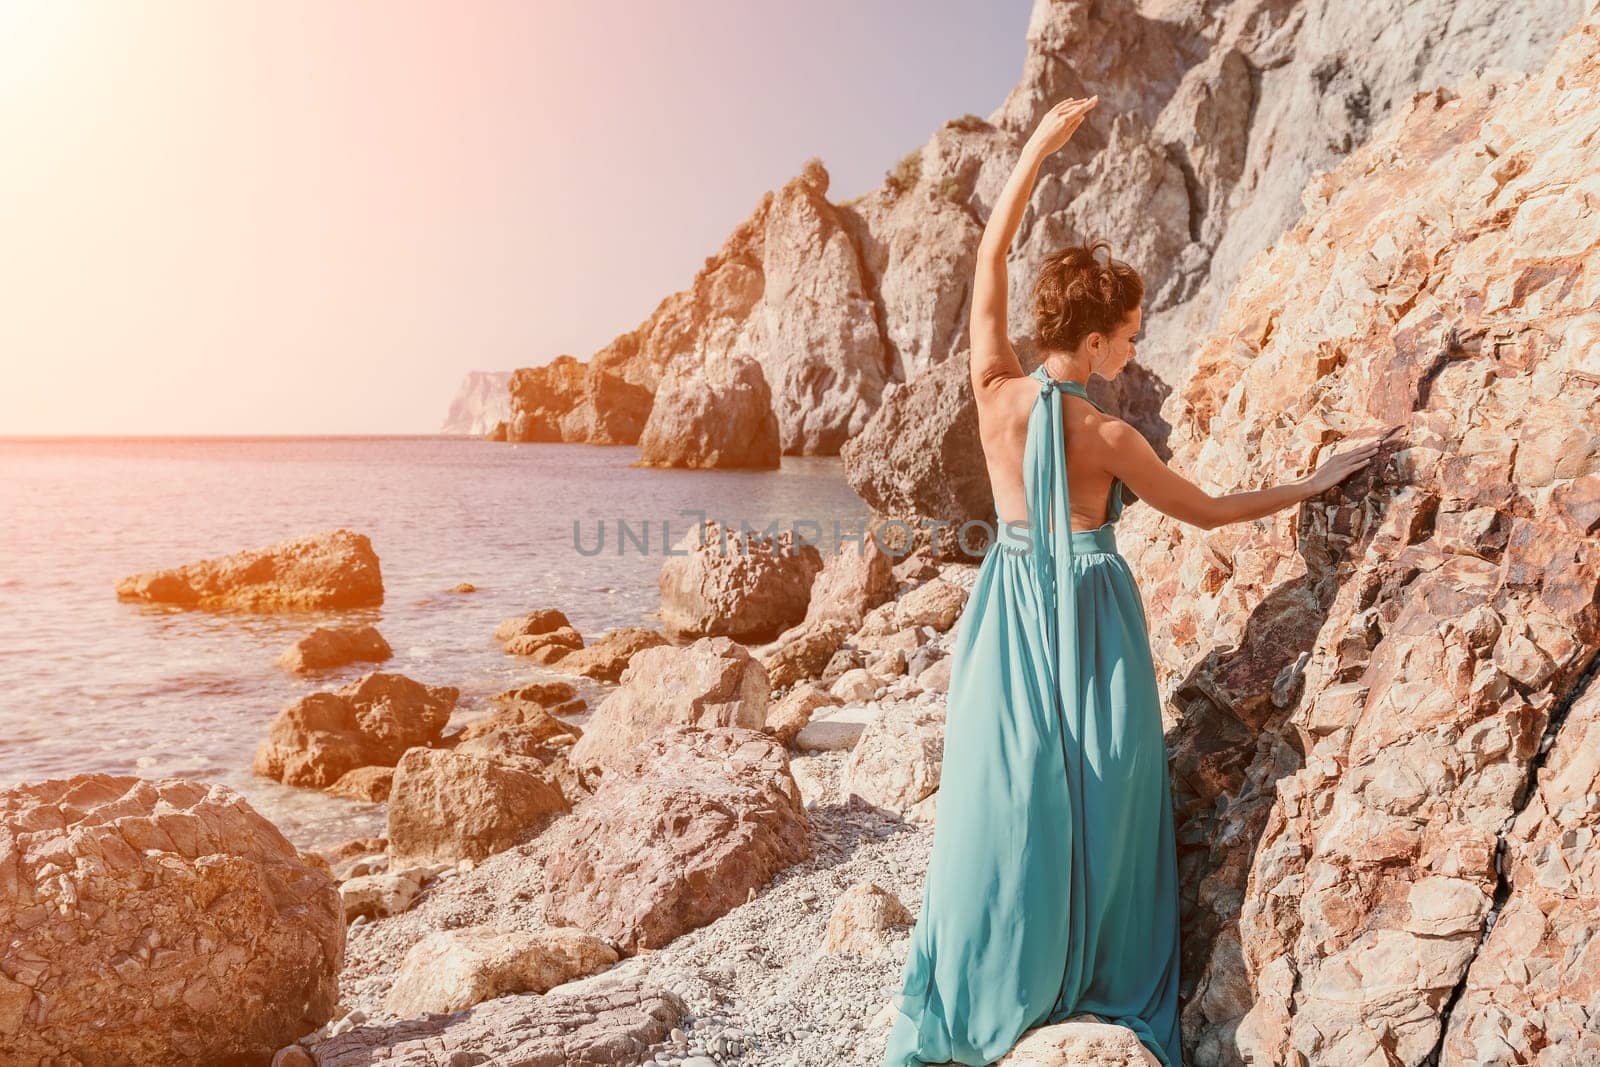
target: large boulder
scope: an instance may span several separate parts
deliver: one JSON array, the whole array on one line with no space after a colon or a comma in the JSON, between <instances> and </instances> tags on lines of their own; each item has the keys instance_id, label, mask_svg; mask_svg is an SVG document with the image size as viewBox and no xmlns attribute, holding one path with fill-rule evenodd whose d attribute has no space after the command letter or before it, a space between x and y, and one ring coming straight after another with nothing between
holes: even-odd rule
<instances>
[{"instance_id":1,"label":"large boulder","mask_svg":"<svg viewBox=\"0 0 1600 1067\"><path fill-rule=\"evenodd\" d=\"M344 666L357 662L381 662L392 657L392 649L374 625L363 624L343 627L316 627L278 657L276 663L297 675Z\"/></svg>"},{"instance_id":2,"label":"large boulder","mask_svg":"<svg viewBox=\"0 0 1600 1067\"><path fill-rule=\"evenodd\" d=\"M543 761L531 757L416 747L407 751L396 766L387 809L387 836L394 866L482 859L537 833L571 808L554 770Z\"/></svg>"},{"instance_id":3,"label":"large boulder","mask_svg":"<svg viewBox=\"0 0 1600 1067\"><path fill-rule=\"evenodd\" d=\"M728 527L716 520L708 519L686 531L662 566L658 579L661 596L660 619L667 634L674 640L690 640L705 636L728 636L747 643L765 643L805 618L810 602L810 589L824 563L817 547L798 538L793 530L770 534Z\"/></svg>"},{"instance_id":4,"label":"large boulder","mask_svg":"<svg viewBox=\"0 0 1600 1067\"><path fill-rule=\"evenodd\" d=\"M622 675L620 687L599 705L570 754L571 762L582 768L601 768L616 761L641 741L670 725L731 726L759 729L763 728L770 694L765 668L741 645L726 637L703 638L686 647L663 645L636 654Z\"/></svg>"},{"instance_id":5,"label":"large boulder","mask_svg":"<svg viewBox=\"0 0 1600 1067\"><path fill-rule=\"evenodd\" d=\"M810 824L781 742L741 726L707 729L671 725L643 741L605 775L595 795L551 828L542 908L549 923L576 926L607 939L627 955L662 946L685 932L707 924L742 903L780 871L811 855Z\"/></svg>"},{"instance_id":6,"label":"large boulder","mask_svg":"<svg viewBox=\"0 0 1600 1067\"><path fill-rule=\"evenodd\" d=\"M662 381L639 442L639 466L660 467L777 469L780 465L781 450L778 421L772 410L772 394L759 363L747 354L718 354L701 365L675 364Z\"/></svg>"},{"instance_id":7,"label":"large boulder","mask_svg":"<svg viewBox=\"0 0 1600 1067\"><path fill-rule=\"evenodd\" d=\"M66 1063L165 1064L265 1063L276 1049L325 1023L334 1012L345 947L345 925L338 890L324 863L302 854L233 789L182 779L89 774L21 785L0 794L0 927L5 940L0 978L0 1056L8 1064Z\"/></svg>"},{"instance_id":8,"label":"large boulder","mask_svg":"<svg viewBox=\"0 0 1600 1067\"><path fill-rule=\"evenodd\" d=\"M1583 761L1561 780L1588 725L1584 694L1600 642L1600 286L1594 272L1600 232L1600 13L1592 10L1537 76L1498 71L1406 100L1366 145L1306 188L1307 217L1245 271L1174 412L1174 466L1221 494L1300 477L1332 453L1399 423L1405 435L1347 484L1274 516L1203 531L1143 509L1125 515L1117 538L1141 582L1161 682L1174 707L1169 737L1185 908L1186 1034L1198 1058L1283 1063L1580 1062L1595 1057L1594 1031L1572 1021L1586 1015L1594 909L1553 899L1593 895L1592 868L1565 864L1600 819L1592 803L1545 817L1543 804L1593 780Z\"/></svg>"},{"instance_id":9,"label":"large boulder","mask_svg":"<svg viewBox=\"0 0 1600 1067\"><path fill-rule=\"evenodd\" d=\"M395 765L407 748L437 744L460 694L456 687L425 685L399 674L372 672L337 690L310 694L281 711L270 725L267 737L259 744L252 765L255 773L293 786L328 787L353 768Z\"/></svg>"},{"instance_id":10,"label":"large boulder","mask_svg":"<svg viewBox=\"0 0 1600 1067\"><path fill-rule=\"evenodd\" d=\"M543 366L519 369L512 374L508 385L510 411L505 420L504 439L512 442L569 441L597 444L635 444L651 409L651 390L596 362L586 364L564 353Z\"/></svg>"},{"instance_id":11,"label":"large boulder","mask_svg":"<svg viewBox=\"0 0 1600 1067\"><path fill-rule=\"evenodd\" d=\"M367 536L342 528L228 556L207 559L174 569L139 573L123 579L117 584L118 599L173 605L188 608L263 611L328 610L380 606L384 593L378 558Z\"/></svg>"}]
</instances>

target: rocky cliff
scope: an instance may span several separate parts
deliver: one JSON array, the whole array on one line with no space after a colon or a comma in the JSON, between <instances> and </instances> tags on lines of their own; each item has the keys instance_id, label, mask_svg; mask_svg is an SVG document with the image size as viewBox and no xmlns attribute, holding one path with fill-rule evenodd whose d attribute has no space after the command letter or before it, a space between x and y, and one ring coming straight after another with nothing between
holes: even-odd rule
<instances>
[{"instance_id":1,"label":"rocky cliff","mask_svg":"<svg viewBox=\"0 0 1600 1067\"><path fill-rule=\"evenodd\" d=\"M1129 511L1119 536L1145 590L1168 707L1185 899L1186 1034L1197 1064L1568 1064L1600 1062L1594 1014L1600 868L1593 845L1600 820L1600 685L1594 681L1600 640L1600 200L1600 6L1592 7L1536 76L1500 70L1405 99L1365 146L1305 188L1305 218L1243 270L1214 332L1198 349L1188 385L1168 402L1175 465L1221 493L1304 475L1346 439L1400 423L1404 440L1341 490L1264 520L1198 532L1144 508Z\"/></svg>"},{"instance_id":2,"label":"rocky cliff","mask_svg":"<svg viewBox=\"0 0 1600 1067\"><path fill-rule=\"evenodd\" d=\"M879 188L846 204L827 200L827 171L814 159L795 180L765 197L684 290L667 297L645 321L595 354L588 366L653 396L664 377L678 384L648 417L673 447L644 449L645 463L702 465L693 441L685 445L675 427L699 425L694 384L750 376L731 368L753 360L764 377L783 454L831 454L864 435L848 462L852 482L868 501L904 501L908 511L948 518L992 518L976 442L947 450L954 468L933 470L931 480L967 486L951 516L923 498L928 462L888 428L928 420L926 437L964 436L970 404L940 393L963 385L963 375L928 373L964 355L971 259L992 205L1039 113L1063 95L1098 93L1102 101L1068 147L1048 162L1014 248L1012 326L1025 361L1031 357L1029 294L1039 264L1052 247L1103 234L1149 281L1141 364L1096 396L1127 413L1159 442L1166 433L1158 411L1170 388L1182 384L1196 340L1213 324L1222 299L1244 263L1298 218L1305 180L1363 143L1372 126L1419 89L1448 85L1489 62L1520 70L1536 68L1580 10L1578 0L1540 0L1509 8L1483 0L1422 0L1399 9L1362 0L1235 0L1220 5L1166 0L1036 0L1028 33L1028 52L1019 84L990 116L953 118L896 165ZM604 394L593 390L557 413L560 440L639 440L639 431L591 438L585 428L606 423ZM872 422L894 386L912 389L880 426ZM768 438L746 432L754 465L770 465ZM728 466L725 441L708 446Z\"/></svg>"},{"instance_id":3,"label":"rocky cliff","mask_svg":"<svg viewBox=\"0 0 1600 1067\"><path fill-rule=\"evenodd\" d=\"M458 434L482 436L494 430L496 426L510 418L510 398L507 387L511 377L510 372L472 371L465 376L452 402L446 417L438 432L442 434Z\"/></svg>"}]
</instances>

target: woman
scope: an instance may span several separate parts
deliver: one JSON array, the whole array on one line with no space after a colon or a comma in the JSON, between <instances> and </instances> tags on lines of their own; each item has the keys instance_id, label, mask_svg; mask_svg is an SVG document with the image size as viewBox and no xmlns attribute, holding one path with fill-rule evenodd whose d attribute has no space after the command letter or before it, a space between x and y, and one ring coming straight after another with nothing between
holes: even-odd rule
<instances>
[{"instance_id":1,"label":"woman","mask_svg":"<svg viewBox=\"0 0 1600 1067\"><path fill-rule=\"evenodd\" d=\"M1370 462L1384 438L1352 449L1296 483L1214 497L1166 467L1143 436L1087 399L1088 374L1114 377L1134 357L1143 281L1127 264L1095 258L1103 243L1066 249L1048 258L1035 287L1035 317L1042 364L1026 374L1008 340L1006 256L1043 160L1066 143L1097 99L1065 99L1043 116L995 205L980 245L971 312L971 378L1000 531L979 569L955 638L942 772L931 858L884 1063L892 1067L948 1062L982 1066L1001 1058L1026 1030L1084 1013L1128 1027L1164 1067L1180 1067L1178 886L1170 791L1155 674L1142 598L1113 534L1125 483L1144 502L1181 521L1208 529L1273 513L1327 490Z\"/></svg>"}]
</instances>

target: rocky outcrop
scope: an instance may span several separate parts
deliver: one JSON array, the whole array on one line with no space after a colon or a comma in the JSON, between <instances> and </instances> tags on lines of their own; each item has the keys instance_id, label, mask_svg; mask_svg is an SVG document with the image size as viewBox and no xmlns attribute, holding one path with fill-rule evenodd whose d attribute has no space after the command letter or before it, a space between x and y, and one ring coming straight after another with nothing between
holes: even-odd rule
<instances>
[{"instance_id":1,"label":"rocky outcrop","mask_svg":"<svg viewBox=\"0 0 1600 1067\"><path fill-rule=\"evenodd\" d=\"M327 787L355 768L374 766L393 767L409 747L437 744L460 694L455 687L426 685L397 674L373 672L338 690L310 694L281 711L272 722L266 738L259 744L252 763L254 773L294 786Z\"/></svg>"},{"instance_id":2,"label":"rocky outcrop","mask_svg":"<svg viewBox=\"0 0 1600 1067\"><path fill-rule=\"evenodd\" d=\"M173 569L139 573L123 579L117 584L118 599L202 609L260 611L329 610L377 606L383 602L383 587L378 559L367 536L342 528L228 556L208 559Z\"/></svg>"},{"instance_id":3,"label":"rocky outcrop","mask_svg":"<svg viewBox=\"0 0 1600 1067\"><path fill-rule=\"evenodd\" d=\"M298 850L239 794L226 787L179 779L89 774L25 784L0 794L0 928L6 940L0 972L0 1042L5 1063L160 1063L198 1065L228 1062L267 1062L274 1050L327 1021L335 1010L346 932L338 891L325 866Z\"/></svg>"},{"instance_id":4,"label":"rocky outcrop","mask_svg":"<svg viewBox=\"0 0 1600 1067\"><path fill-rule=\"evenodd\" d=\"M778 469L781 450L778 418L773 413L773 395L758 361L747 355L718 353L695 365L675 365L662 380L640 440L638 466L722 469Z\"/></svg>"},{"instance_id":5,"label":"rocky outcrop","mask_svg":"<svg viewBox=\"0 0 1600 1067\"><path fill-rule=\"evenodd\" d=\"M1403 440L1341 488L1265 520L1199 532L1140 509L1125 516L1119 540L1140 578L1175 723L1170 733L1185 901L1186 1038L1199 1062L1321 1063L1580 1062L1594 1052L1593 1032L1571 1025L1589 979L1552 991L1581 969L1593 910L1575 902L1594 890L1572 847L1594 833L1596 809L1559 801L1594 775L1575 755L1587 731L1600 629L1600 367L1600 294L1593 272L1600 235L1600 9L1594 9L1535 77L1501 72L1407 100L1366 146L1306 189L1307 217L1245 271L1175 410L1174 464L1219 494L1298 477L1350 439L1402 424Z\"/></svg>"},{"instance_id":6,"label":"rocky outcrop","mask_svg":"<svg viewBox=\"0 0 1600 1067\"><path fill-rule=\"evenodd\" d=\"M532 757L457 750L447 751L416 747L407 750L396 766L387 812L387 834L392 862L397 866L482 859L539 832L571 808L554 771L543 761Z\"/></svg>"},{"instance_id":7,"label":"rocky outcrop","mask_svg":"<svg viewBox=\"0 0 1600 1067\"><path fill-rule=\"evenodd\" d=\"M438 432L442 434L484 436L511 418L510 394L508 388L511 372L471 371L465 376Z\"/></svg>"},{"instance_id":8,"label":"rocky outcrop","mask_svg":"<svg viewBox=\"0 0 1600 1067\"><path fill-rule=\"evenodd\" d=\"M705 925L740 904L782 870L810 855L812 846L808 819L782 744L764 734L739 727L668 726L642 742L605 774L596 794L551 828L542 908L551 924L576 926L603 937L629 955L663 945L686 931Z\"/></svg>"},{"instance_id":9,"label":"rocky outcrop","mask_svg":"<svg viewBox=\"0 0 1600 1067\"><path fill-rule=\"evenodd\" d=\"M280 655L276 662L286 670L300 674L344 666L357 662L379 662L391 658L393 650L373 625L360 625L345 627L317 627Z\"/></svg>"},{"instance_id":10,"label":"rocky outcrop","mask_svg":"<svg viewBox=\"0 0 1600 1067\"><path fill-rule=\"evenodd\" d=\"M630 1067L643 1061L652 1046L665 1040L689 1009L677 994L621 979L601 983L588 979L585 988L498 997L461 1012L380 1024L362 1025L308 1047L318 1067L448 1067L465 1062L488 1062L545 1067Z\"/></svg>"},{"instance_id":11,"label":"rocky outcrop","mask_svg":"<svg viewBox=\"0 0 1600 1067\"><path fill-rule=\"evenodd\" d=\"M513 442L544 442L579 441L597 444L635 444L650 412L653 391L610 368L602 367L598 359L588 365L564 354L542 366L516 370L509 381L510 415L506 422L491 433L495 439Z\"/></svg>"},{"instance_id":12,"label":"rocky outcrop","mask_svg":"<svg viewBox=\"0 0 1600 1067\"><path fill-rule=\"evenodd\" d=\"M895 343L908 336L958 336L965 323L971 256L980 228L940 226L943 263L897 274L903 258L931 255L915 236L956 210L986 220L1024 141L1044 111L1063 96L1098 94L1100 102L1065 149L1046 161L1010 258L1012 338L1026 367L1035 361L1030 288L1046 255L1065 243L1103 235L1148 283L1139 360L1113 382L1091 381L1093 399L1135 424L1164 453L1168 426L1157 414L1172 387L1185 381L1196 338L1207 334L1243 265L1299 217L1305 180L1362 144L1373 126L1417 90L1448 84L1486 64L1536 68L1579 10L1574 0L1545 0L1516 10L1475 3L1470 18L1454 0L1426 0L1382 21L1384 38L1374 41L1372 20L1346 2L1268 6L1249 0L1207 10L1157 3L1036 0L1023 76L1004 104L985 120L970 116L947 123L881 187L851 205L859 241L885 311L885 334L899 351L906 391L888 395L870 425L843 451L851 486L880 514L952 522L995 521L967 383L964 339L945 357L934 344L927 374L919 372L921 347ZM918 293L962 293L937 311L919 303Z\"/></svg>"},{"instance_id":13,"label":"rocky outcrop","mask_svg":"<svg viewBox=\"0 0 1600 1067\"><path fill-rule=\"evenodd\" d=\"M726 637L700 639L687 647L661 646L637 653L621 677L621 686L599 705L570 754L571 762L582 768L603 768L624 758L636 744L672 725L706 727L735 726L758 730L764 726L770 688L764 667L741 645Z\"/></svg>"},{"instance_id":14,"label":"rocky outcrop","mask_svg":"<svg viewBox=\"0 0 1600 1067\"><path fill-rule=\"evenodd\" d=\"M509 654L525 656L543 665L553 664L573 651L583 647L583 638L560 610L551 608L537 610L527 615L503 620L493 634Z\"/></svg>"},{"instance_id":15,"label":"rocky outcrop","mask_svg":"<svg viewBox=\"0 0 1600 1067\"><path fill-rule=\"evenodd\" d=\"M707 636L727 636L750 644L770 641L786 629L803 620L809 610L811 585L824 565L817 546L799 540L793 530L767 535L748 529L736 529L709 518L686 532L663 564L658 576L661 598L659 616L664 630L672 639L682 641Z\"/></svg>"}]
</instances>

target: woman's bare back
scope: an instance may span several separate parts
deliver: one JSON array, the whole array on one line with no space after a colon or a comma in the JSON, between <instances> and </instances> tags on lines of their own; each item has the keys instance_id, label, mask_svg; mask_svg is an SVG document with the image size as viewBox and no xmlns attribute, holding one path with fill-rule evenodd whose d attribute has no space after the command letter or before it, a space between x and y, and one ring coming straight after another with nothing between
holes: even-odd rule
<instances>
[{"instance_id":1,"label":"woman's bare back","mask_svg":"<svg viewBox=\"0 0 1600 1067\"><path fill-rule=\"evenodd\" d=\"M1006 379L977 394L980 438L1000 523L1028 521L1022 470L1029 417L1039 396L1039 380L1031 375ZM1063 392L1062 402L1072 530L1093 530L1107 522L1110 490L1116 478L1107 467L1107 448L1099 431L1108 423L1118 422L1078 396Z\"/></svg>"}]
</instances>

